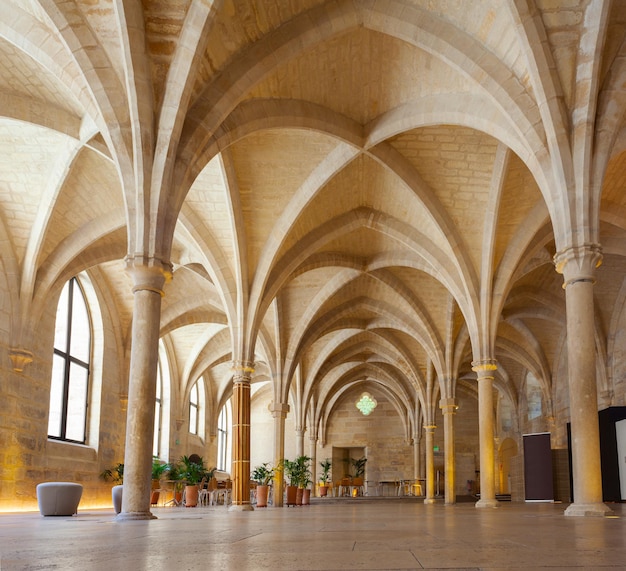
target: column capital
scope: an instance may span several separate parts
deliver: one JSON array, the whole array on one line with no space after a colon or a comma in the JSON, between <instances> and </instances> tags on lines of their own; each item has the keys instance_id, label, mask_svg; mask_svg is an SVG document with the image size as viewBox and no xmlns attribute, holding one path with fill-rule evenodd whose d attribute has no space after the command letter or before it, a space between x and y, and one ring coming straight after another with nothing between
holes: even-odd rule
<instances>
[{"instance_id":1,"label":"column capital","mask_svg":"<svg viewBox=\"0 0 626 571\"><path fill-rule=\"evenodd\" d=\"M455 414L458 407L457 399L453 398L448 398L444 399L440 399L439 406L442 411L443 415L450 414Z\"/></svg>"},{"instance_id":2,"label":"column capital","mask_svg":"<svg viewBox=\"0 0 626 571\"><path fill-rule=\"evenodd\" d=\"M250 383L251 375L255 372L254 365L256 365L252 362L241 360L234 360L231 365L231 369L233 372L233 378L234 382L245 382Z\"/></svg>"},{"instance_id":3,"label":"column capital","mask_svg":"<svg viewBox=\"0 0 626 571\"><path fill-rule=\"evenodd\" d=\"M472 367L472 371L479 373L485 373L492 372L497 370L497 363L495 359L484 359L471 362ZM483 374L478 376L484 376Z\"/></svg>"},{"instance_id":4,"label":"column capital","mask_svg":"<svg viewBox=\"0 0 626 571\"><path fill-rule=\"evenodd\" d=\"M11 360L14 371L19 373L23 372L24 368L33 361L34 357L33 353L27 349L19 348L9 348L9 356Z\"/></svg>"},{"instance_id":5,"label":"column capital","mask_svg":"<svg viewBox=\"0 0 626 571\"><path fill-rule=\"evenodd\" d=\"M127 272L131 277L133 281L133 293L144 290L158 293L162 298L164 294L163 288L165 284L171 281L173 273L172 264L153 258L148 259L142 256L129 256L125 258Z\"/></svg>"},{"instance_id":6,"label":"column capital","mask_svg":"<svg viewBox=\"0 0 626 571\"><path fill-rule=\"evenodd\" d=\"M553 259L556 271L564 276L564 281L563 288L565 289L569 284L580 281L586 281L595 282L595 270L602 264L602 253L600 245L594 243L592 244L585 244L578 246L571 246L555 254Z\"/></svg>"},{"instance_id":7,"label":"column capital","mask_svg":"<svg viewBox=\"0 0 626 571\"><path fill-rule=\"evenodd\" d=\"M271 412L273 417L277 417L282 416L282 419L286 417L290 410L289 404L285 403L281 403L271 402L269 406L268 405L268 410Z\"/></svg>"},{"instance_id":8,"label":"column capital","mask_svg":"<svg viewBox=\"0 0 626 571\"><path fill-rule=\"evenodd\" d=\"M424 424L423 426L424 430L428 433L428 432L432 433L437 427L436 425L432 424Z\"/></svg>"}]
</instances>

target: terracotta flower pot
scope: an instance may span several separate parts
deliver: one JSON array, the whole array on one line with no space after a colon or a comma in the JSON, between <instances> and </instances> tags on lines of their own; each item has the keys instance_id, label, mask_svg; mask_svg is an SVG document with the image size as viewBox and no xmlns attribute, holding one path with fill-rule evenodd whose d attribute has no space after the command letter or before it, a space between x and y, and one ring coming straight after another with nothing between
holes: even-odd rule
<instances>
[{"instance_id":1,"label":"terracotta flower pot","mask_svg":"<svg viewBox=\"0 0 626 571\"><path fill-rule=\"evenodd\" d=\"M198 485L187 485L185 489L185 507L196 507L198 502L198 497L199 489Z\"/></svg>"},{"instance_id":2,"label":"terracotta flower pot","mask_svg":"<svg viewBox=\"0 0 626 571\"><path fill-rule=\"evenodd\" d=\"M296 504L297 506L301 506L302 505L302 501L304 489L302 488L297 488L296 497Z\"/></svg>"},{"instance_id":3,"label":"terracotta flower pot","mask_svg":"<svg viewBox=\"0 0 626 571\"><path fill-rule=\"evenodd\" d=\"M302 505L310 505L310 498L311 490L307 488L302 490Z\"/></svg>"},{"instance_id":4,"label":"terracotta flower pot","mask_svg":"<svg viewBox=\"0 0 626 571\"><path fill-rule=\"evenodd\" d=\"M297 493L298 489L297 486L286 486L286 502L285 502L287 506L294 505L296 505Z\"/></svg>"},{"instance_id":5,"label":"terracotta flower pot","mask_svg":"<svg viewBox=\"0 0 626 571\"><path fill-rule=\"evenodd\" d=\"M327 496L329 487L326 485L320 485L319 488L319 493L320 497L325 497Z\"/></svg>"},{"instance_id":6,"label":"terracotta flower pot","mask_svg":"<svg viewBox=\"0 0 626 571\"><path fill-rule=\"evenodd\" d=\"M257 485L256 490L256 507L260 508L263 507L267 507L269 491L270 486L266 485Z\"/></svg>"}]
</instances>

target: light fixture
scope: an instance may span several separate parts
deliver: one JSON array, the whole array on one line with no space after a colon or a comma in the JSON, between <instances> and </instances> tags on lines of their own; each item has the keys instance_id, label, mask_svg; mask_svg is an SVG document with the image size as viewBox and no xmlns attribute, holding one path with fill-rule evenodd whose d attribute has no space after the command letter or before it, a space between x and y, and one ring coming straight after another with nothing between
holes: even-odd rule
<instances>
[{"instance_id":1,"label":"light fixture","mask_svg":"<svg viewBox=\"0 0 626 571\"><path fill-rule=\"evenodd\" d=\"M363 415L366 416L370 414L377 406L377 402L368 392L363 392L359 400L357 401L356 406Z\"/></svg>"}]
</instances>

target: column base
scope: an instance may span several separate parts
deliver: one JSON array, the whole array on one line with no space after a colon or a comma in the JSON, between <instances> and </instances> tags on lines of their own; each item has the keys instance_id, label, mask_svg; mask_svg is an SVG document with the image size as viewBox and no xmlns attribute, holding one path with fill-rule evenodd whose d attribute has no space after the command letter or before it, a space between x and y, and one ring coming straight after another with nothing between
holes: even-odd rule
<instances>
[{"instance_id":1,"label":"column base","mask_svg":"<svg viewBox=\"0 0 626 571\"><path fill-rule=\"evenodd\" d=\"M254 511L253 505L249 504L231 504L231 506L229 506L228 511L234 511L241 512L250 511Z\"/></svg>"},{"instance_id":2,"label":"column base","mask_svg":"<svg viewBox=\"0 0 626 571\"><path fill-rule=\"evenodd\" d=\"M424 504L433 504L437 503L437 500L434 498L425 498L424 500Z\"/></svg>"},{"instance_id":3,"label":"column base","mask_svg":"<svg viewBox=\"0 0 626 571\"><path fill-rule=\"evenodd\" d=\"M149 511L147 512L122 512L117 515L114 519L116 521L126 521L145 520L156 519L158 518Z\"/></svg>"},{"instance_id":4,"label":"column base","mask_svg":"<svg viewBox=\"0 0 626 571\"><path fill-rule=\"evenodd\" d=\"M495 508L499 507L499 502L495 499L480 499L475 505L476 508Z\"/></svg>"},{"instance_id":5,"label":"column base","mask_svg":"<svg viewBox=\"0 0 626 571\"><path fill-rule=\"evenodd\" d=\"M565 510L564 514L565 516L584 517L602 517L613 514L613 511L603 503L581 504L573 503Z\"/></svg>"}]
</instances>

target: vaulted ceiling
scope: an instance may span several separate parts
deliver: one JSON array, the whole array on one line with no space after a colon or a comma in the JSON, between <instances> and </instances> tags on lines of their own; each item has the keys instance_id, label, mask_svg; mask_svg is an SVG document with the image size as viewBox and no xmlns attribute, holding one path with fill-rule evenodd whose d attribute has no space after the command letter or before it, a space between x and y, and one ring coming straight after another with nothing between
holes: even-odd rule
<instances>
[{"instance_id":1,"label":"vaulted ceiling","mask_svg":"<svg viewBox=\"0 0 626 571\"><path fill-rule=\"evenodd\" d=\"M217 402L227 396L230 360L248 356L256 362L256 379L274 381L274 400L293 400L301 411L312 401L319 416L335 395L362 381L379 383L409 409L417 398L426 409L438 399L438 385L429 388L429 367L450 397L478 353L490 353L499 361L499 389L515 400L526 371L532 371L550 393L552 375L564 348L564 298L552 258L568 242L576 185L562 182L579 173L575 126L589 124L596 150L589 183L580 192L592 215L581 225L604 246L604 267L598 285L599 310L608 335L613 314L621 310L620 290L626 268L626 155L624 148L626 4L581 0L561 7L550 1L372 0L223 0L116 0L4 0L0 21L0 239L4 280L13 295L15 333L24 347L50 297L74 274L87 269L108 293L124 343L128 345L132 308L131 280L124 272L124 257L144 250L173 264L174 273L163 302L162 334L183 391L204 374Z\"/></svg>"}]
</instances>

